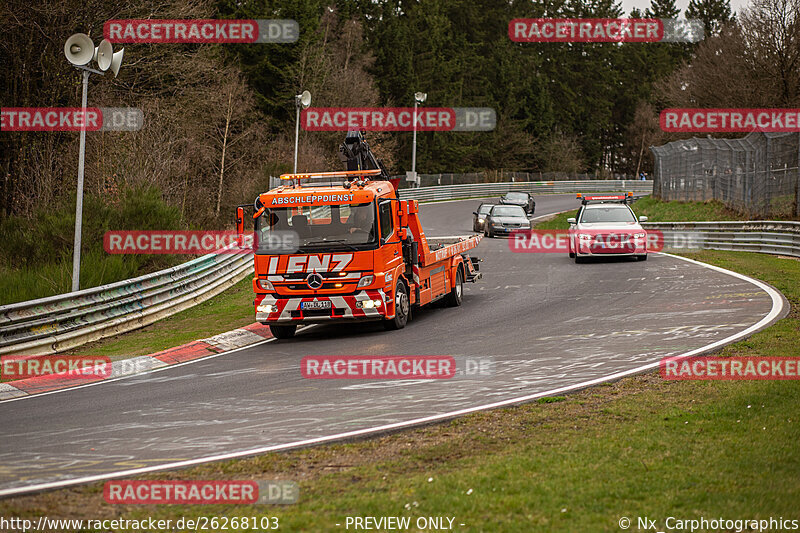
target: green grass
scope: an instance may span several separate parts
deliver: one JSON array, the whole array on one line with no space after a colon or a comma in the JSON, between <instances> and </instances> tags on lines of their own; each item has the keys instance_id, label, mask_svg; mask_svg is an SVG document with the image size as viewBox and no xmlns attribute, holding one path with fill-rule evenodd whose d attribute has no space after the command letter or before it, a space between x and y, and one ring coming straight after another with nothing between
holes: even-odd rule
<instances>
[{"instance_id":1,"label":"green grass","mask_svg":"<svg viewBox=\"0 0 800 533\"><path fill-rule=\"evenodd\" d=\"M118 518L134 519L208 515L241 516L277 515L284 531L343 531L346 516L454 516L459 531L619 531L620 517L657 519L662 531L666 517L699 518L797 518L797 502L800 497L800 381L679 382L663 381L656 373L633 377L566 396L551 398L518 407L473 414L453 421L376 438L202 466L174 473L152 474L149 479L295 479L301 484L300 503L290 506L110 506L102 502L102 484L0 501L0 516ZM723 350L722 355L757 356L778 355L799 357L800 261L758 254L704 251L690 257L755 276L781 289L794 307L790 316L773 326Z\"/></svg>"},{"instance_id":2,"label":"green grass","mask_svg":"<svg viewBox=\"0 0 800 533\"><path fill-rule=\"evenodd\" d=\"M71 291L72 267L72 257L66 255L58 260L42 264L32 268L10 268L0 264L0 305L36 299L64 293ZM138 276L165 268L189 259L164 256L152 261L129 255L110 255L101 250L91 250L81 256L81 288L94 287Z\"/></svg>"}]
</instances>

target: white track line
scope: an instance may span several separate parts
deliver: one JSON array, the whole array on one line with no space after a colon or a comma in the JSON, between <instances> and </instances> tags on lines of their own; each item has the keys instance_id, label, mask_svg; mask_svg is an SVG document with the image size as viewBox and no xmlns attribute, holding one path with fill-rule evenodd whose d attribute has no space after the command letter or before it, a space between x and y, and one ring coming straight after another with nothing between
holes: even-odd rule
<instances>
[{"instance_id":1,"label":"white track line","mask_svg":"<svg viewBox=\"0 0 800 533\"><path fill-rule=\"evenodd\" d=\"M313 445L405 428L416 425L439 421L480 411L527 402L540 398L573 391L657 368L661 362L657 361L639 367L575 384L557 388L538 393L417 419L288 443L182 461L135 469L131 469L73 479L27 486L11 489L0 490L0 497L4 497L89 483L114 478L134 476L154 472L188 467L210 462L233 459ZM663 253L661 254L705 267L743 280L755 285L769 294L772 300L772 307L769 313L758 322L742 331L720 340L674 357L681 359L695 356L741 339L769 325L780 317L786 306L786 302L781 293L764 283L741 274L683 257ZM205 359L223 355L223 353ZM163 368L173 368L178 365Z\"/></svg>"}]
</instances>

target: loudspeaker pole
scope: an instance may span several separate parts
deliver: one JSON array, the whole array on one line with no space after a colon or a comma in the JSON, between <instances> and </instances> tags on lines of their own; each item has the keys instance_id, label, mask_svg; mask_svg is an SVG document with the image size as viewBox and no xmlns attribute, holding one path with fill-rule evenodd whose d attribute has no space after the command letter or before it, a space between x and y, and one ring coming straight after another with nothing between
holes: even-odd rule
<instances>
[{"instance_id":1,"label":"loudspeaker pole","mask_svg":"<svg viewBox=\"0 0 800 533\"><path fill-rule=\"evenodd\" d=\"M77 186L72 278L72 292L80 291L80 273L83 200L86 134L87 122L88 80L91 74L104 75L104 71L111 68L116 78L123 57L124 49L114 54L112 44L104 39L96 49L91 39L85 34L79 33L71 36L66 42L64 48L64 53L68 61L82 71L82 97L81 110L83 119L80 131L80 139ZM97 61L100 70L96 70L86 66L93 60Z\"/></svg>"},{"instance_id":2,"label":"loudspeaker pole","mask_svg":"<svg viewBox=\"0 0 800 533\"><path fill-rule=\"evenodd\" d=\"M294 157L293 174L297 174L298 158L299 131L300 111L301 107L298 103L296 106L296 125L295 136L294 153Z\"/></svg>"},{"instance_id":3,"label":"loudspeaker pole","mask_svg":"<svg viewBox=\"0 0 800 533\"><path fill-rule=\"evenodd\" d=\"M84 70L82 78L82 109L84 120L84 126L80 132L80 144L77 187L76 213L74 243L72 283L72 292L78 291L80 287L80 269L81 247L82 218L83 200L84 172L86 128L86 114L87 102L88 82L90 74L89 70Z\"/></svg>"}]
</instances>

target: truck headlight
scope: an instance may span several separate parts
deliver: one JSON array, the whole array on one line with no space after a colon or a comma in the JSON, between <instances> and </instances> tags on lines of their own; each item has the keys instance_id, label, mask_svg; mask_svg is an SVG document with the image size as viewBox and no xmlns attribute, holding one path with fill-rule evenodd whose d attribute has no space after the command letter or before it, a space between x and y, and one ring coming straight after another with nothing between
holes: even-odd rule
<instances>
[{"instance_id":1,"label":"truck headlight","mask_svg":"<svg viewBox=\"0 0 800 533\"><path fill-rule=\"evenodd\" d=\"M357 284L357 289L360 288L366 287L370 285L374 282L374 275L368 275L363 277L362 277Z\"/></svg>"},{"instance_id":2,"label":"truck headlight","mask_svg":"<svg viewBox=\"0 0 800 533\"><path fill-rule=\"evenodd\" d=\"M260 289L268 291L273 291L275 290L273 284L269 281L265 279L259 279L257 283Z\"/></svg>"},{"instance_id":3,"label":"truck headlight","mask_svg":"<svg viewBox=\"0 0 800 533\"><path fill-rule=\"evenodd\" d=\"M377 300L372 300L356 301L356 307L362 309L371 309L380 307L382 304L381 300L375 299Z\"/></svg>"}]
</instances>

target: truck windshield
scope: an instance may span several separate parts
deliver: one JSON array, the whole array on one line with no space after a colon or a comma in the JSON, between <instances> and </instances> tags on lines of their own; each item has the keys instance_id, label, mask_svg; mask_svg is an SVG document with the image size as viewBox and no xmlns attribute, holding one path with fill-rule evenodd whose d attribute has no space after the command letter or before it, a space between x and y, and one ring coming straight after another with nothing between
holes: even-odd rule
<instances>
[{"instance_id":1,"label":"truck windshield","mask_svg":"<svg viewBox=\"0 0 800 533\"><path fill-rule=\"evenodd\" d=\"M269 242L270 233L281 234L292 232L297 235L300 253L307 251L318 251L324 249L344 249L367 250L377 243L375 207L372 202L359 204L305 206L268 209L256 220L256 253L264 253L275 254L274 249L261 249L258 243Z\"/></svg>"}]
</instances>

